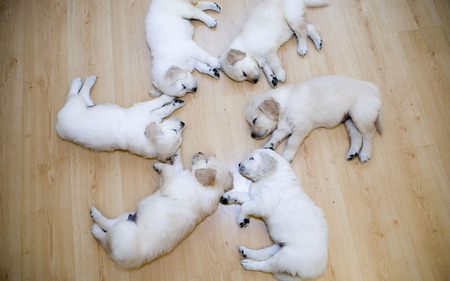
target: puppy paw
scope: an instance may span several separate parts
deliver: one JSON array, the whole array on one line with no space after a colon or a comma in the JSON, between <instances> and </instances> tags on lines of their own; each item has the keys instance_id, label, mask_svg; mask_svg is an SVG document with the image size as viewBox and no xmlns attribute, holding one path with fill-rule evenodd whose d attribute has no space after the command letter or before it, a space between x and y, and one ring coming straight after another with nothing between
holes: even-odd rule
<instances>
[{"instance_id":1,"label":"puppy paw","mask_svg":"<svg viewBox=\"0 0 450 281\"><path fill-rule=\"evenodd\" d=\"M359 158L361 162L366 162L371 158L371 154L369 153L361 153L360 155L359 153Z\"/></svg>"},{"instance_id":2,"label":"puppy paw","mask_svg":"<svg viewBox=\"0 0 450 281\"><path fill-rule=\"evenodd\" d=\"M80 77L79 77L72 79L70 91L73 93L77 93L77 95L80 90L82 86L82 81Z\"/></svg>"},{"instance_id":3,"label":"puppy paw","mask_svg":"<svg viewBox=\"0 0 450 281\"><path fill-rule=\"evenodd\" d=\"M306 45L304 46L299 46L298 50L298 54L303 57L304 56L307 54L307 47Z\"/></svg>"},{"instance_id":4,"label":"puppy paw","mask_svg":"<svg viewBox=\"0 0 450 281\"><path fill-rule=\"evenodd\" d=\"M358 153L356 152L349 152L346 156L346 160L351 160L358 156Z\"/></svg>"},{"instance_id":5,"label":"puppy paw","mask_svg":"<svg viewBox=\"0 0 450 281\"><path fill-rule=\"evenodd\" d=\"M248 249L242 246L239 246L239 251L241 255L245 258L247 258L246 250L247 252L248 250Z\"/></svg>"},{"instance_id":6,"label":"puppy paw","mask_svg":"<svg viewBox=\"0 0 450 281\"><path fill-rule=\"evenodd\" d=\"M269 149L274 150L274 143L269 143L265 144L262 148L263 149Z\"/></svg>"},{"instance_id":7,"label":"puppy paw","mask_svg":"<svg viewBox=\"0 0 450 281\"><path fill-rule=\"evenodd\" d=\"M209 71L209 75L217 79L219 79L220 78L220 74L217 68L211 68Z\"/></svg>"},{"instance_id":8,"label":"puppy paw","mask_svg":"<svg viewBox=\"0 0 450 281\"><path fill-rule=\"evenodd\" d=\"M94 221L101 216L101 214L95 207L91 207L90 210L90 215L91 217Z\"/></svg>"},{"instance_id":9,"label":"puppy paw","mask_svg":"<svg viewBox=\"0 0 450 281\"><path fill-rule=\"evenodd\" d=\"M105 230L101 228L98 224L94 223L91 228L91 232L96 238L100 236L100 235L104 235L106 232Z\"/></svg>"},{"instance_id":10,"label":"puppy paw","mask_svg":"<svg viewBox=\"0 0 450 281\"><path fill-rule=\"evenodd\" d=\"M226 205L238 202L236 200L236 199L231 197L231 196L225 194L221 197L220 202L221 204Z\"/></svg>"},{"instance_id":11,"label":"puppy paw","mask_svg":"<svg viewBox=\"0 0 450 281\"><path fill-rule=\"evenodd\" d=\"M238 224L240 228L244 228L247 227L250 221L250 219L246 217L244 218L239 221L238 220Z\"/></svg>"},{"instance_id":12,"label":"puppy paw","mask_svg":"<svg viewBox=\"0 0 450 281\"><path fill-rule=\"evenodd\" d=\"M161 173L162 169L163 163L157 162L153 164L153 168L157 173Z\"/></svg>"},{"instance_id":13,"label":"puppy paw","mask_svg":"<svg viewBox=\"0 0 450 281\"><path fill-rule=\"evenodd\" d=\"M214 1L215 8L211 9L218 12L222 11L221 10L221 7L216 3Z\"/></svg>"},{"instance_id":14,"label":"puppy paw","mask_svg":"<svg viewBox=\"0 0 450 281\"><path fill-rule=\"evenodd\" d=\"M273 89L274 88L277 86L279 80L278 79L275 75L271 75L270 82L270 83Z\"/></svg>"},{"instance_id":15,"label":"puppy paw","mask_svg":"<svg viewBox=\"0 0 450 281\"><path fill-rule=\"evenodd\" d=\"M282 71L284 72L277 73L276 76L277 80L282 83L284 83L285 82L287 77L286 72Z\"/></svg>"},{"instance_id":16,"label":"puppy paw","mask_svg":"<svg viewBox=\"0 0 450 281\"><path fill-rule=\"evenodd\" d=\"M205 20L205 24L209 27L212 28L216 27L217 23L217 20L213 18L208 19L206 22Z\"/></svg>"},{"instance_id":17,"label":"puppy paw","mask_svg":"<svg viewBox=\"0 0 450 281\"><path fill-rule=\"evenodd\" d=\"M252 260L248 259L242 259L241 262L242 267L246 269L247 270L257 270L255 266L255 264L256 262Z\"/></svg>"},{"instance_id":18,"label":"puppy paw","mask_svg":"<svg viewBox=\"0 0 450 281\"><path fill-rule=\"evenodd\" d=\"M292 162L294 158L295 155L294 155L290 153L283 153L282 155L288 162Z\"/></svg>"},{"instance_id":19,"label":"puppy paw","mask_svg":"<svg viewBox=\"0 0 450 281\"><path fill-rule=\"evenodd\" d=\"M85 85L88 86L93 86L95 84L97 77L94 75L90 75L92 76L88 76L85 81Z\"/></svg>"},{"instance_id":20,"label":"puppy paw","mask_svg":"<svg viewBox=\"0 0 450 281\"><path fill-rule=\"evenodd\" d=\"M323 43L321 39L316 42L314 42L316 49L320 51L322 49Z\"/></svg>"}]
</instances>

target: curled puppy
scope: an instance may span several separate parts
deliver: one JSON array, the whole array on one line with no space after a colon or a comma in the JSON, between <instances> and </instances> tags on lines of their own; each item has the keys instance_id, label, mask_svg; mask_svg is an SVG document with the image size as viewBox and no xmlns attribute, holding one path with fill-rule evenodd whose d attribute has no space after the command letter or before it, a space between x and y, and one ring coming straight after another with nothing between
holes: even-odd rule
<instances>
[{"instance_id":1,"label":"curled puppy","mask_svg":"<svg viewBox=\"0 0 450 281\"><path fill-rule=\"evenodd\" d=\"M221 55L222 68L226 75L236 81L249 81L256 84L260 77L260 72L259 68L262 68L271 86L276 87L279 82L285 82L286 78L286 74L282 66L277 53L279 48L295 34L298 41L298 53L303 57L307 52L307 35L313 40L318 51L322 48L322 40L315 27L311 24L307 23L304 17L306 7L316 7L328 5L326 1L302 0L263 0L253 8L247 20L239 34L233 41L225 53Z\"/></svg>"},{"instance_id":2,"label":"curled puppy","mask_svg":"<svg viewBox=\"0 0 450 281\"><path fill-rule=\"evenodd\" d=\"M181 144L182 140L181 134L185 124L177 118L162 119L168 116L175 110L183 106L185 102L166 95L149 101L137 103L129 108L123 108L113 104L103 104L95 105L90 97L90 91L96 80L96 76L89 76L83 85L81 78L73 79L66 103L57 116L56 131L61 138L74 142L88 148L100 151L125 150L149 158L157 158L161 160L165 160L171 157Z\"/></svg>"},{"instance_id":3,"label":"curled puppy","mask_svg":"<svg viewBox=\"0 0 450 281\"><path fill-rule=\"evenodd\" d=\"M179 151L174 155L172 165L160 163L154 163L154 169L161 174L159 190L141 201L136 212L123 214L114 219L105 218L94 206L90 210L91 216L95 222L92 227L91 231L93 235L108 253L113 261L123 268L137 268L171 251L207 216L212 214L216 209L220 198L224 191L231 189L233 185L233 175L222 162L213 157L208 157L200 152L192 157L192 170L184 170Z\"/></svg>"},{"instance_id":4,"label":"curled puppy","mask_svg":"<svg viewBox=\"0 0 450 281\"><path fill-rule=\"evenodd\" d=\"M171 96L180 97L189 92L196 92L197 88L197 82L191 73L194 69L216 78L220 77L219 70L221 67L220 60L210 55L195 43L192 39L194 28L189 20L194 19L202 21L209 27L216 27L216 20L202 11L213 10L219 12L220 8L216 3L205 1L183 0L152 0L145 22L146 40L151 50L152 58L152 68L151 73L153 86L150 92L153 96L158 96L163 93Z\"/></svg>"},{"instance_id":5,"label":"curled puppy","mask_svg":"<svg viewBox=\"0 0 450 281\"><path fill-rule=\"evenodd\" d=\"M252 181L249 192L227 191L220 200L224 204L237 203L242 205L238 219L238 223L241 228L246 226L250 223L249 216L263 217L274 244L263 249L253 250L240 246L239 250L244 258L241 262L244 269L262 271L272 273L278 280L298 280L315 278L324 273L327 264L328 254L328 228L322 211L303 191L299 182L289 164L284 158L272 150L262 149L253 152L247 160L239 164L239 172Z\"/></svg>"},{"instance_id":6,"label":"curled puppy","mask_svg":"<svg viewBox=\"0 0 450 281\"><path fill-rule=\"evenodd\" d=\"M382 134L382 104L378 87L372 83L354 79L346 76L334 75L330 76L323 76L303 83L284 86L253 97L250 101L246 113L246 120L251 129L251 136L258 139L264 138L271 134L269 141L263 147L274 149L287 137L287 144L282 154L288 161L292 161L301 143L314 128L323 127L329 128L334 127L341 123L345 124L350 138L351 144L346 157L349 160L359 155L360 161L364 162L369 160L371 156L372 142L375 131Z\"/></svg>"}]
</instances>

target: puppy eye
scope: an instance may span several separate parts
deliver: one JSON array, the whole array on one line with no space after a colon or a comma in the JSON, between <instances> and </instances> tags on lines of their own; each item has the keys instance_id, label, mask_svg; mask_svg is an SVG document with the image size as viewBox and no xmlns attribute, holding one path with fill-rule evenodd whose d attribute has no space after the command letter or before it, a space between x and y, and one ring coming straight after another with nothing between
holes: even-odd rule
<instances>
[{"instance_id":1,"label":"puppy eye","mask_svg":"<svg viewBox=\"0 0 450 281\"><path fill-rule=\"evenodd\" d=\"M183 90L187 89L186 88L186 87L183 83L182 86Z\"/></svg>"},{"instance_id":2,"label":"puppy eye","mask_svg":"<svg viewBox=\"0 0 450 281\"><path fill-rule=\"evenodd\" d=\"M243 72L243 76L246 77L247 77L247 73L245 72Z\"/></svg>"},{"instance_id":3,"label":"puppy eye","mask_svg":"<svg viewBox=\"0 0 450 281\"><path fill-rule=\"evenodd\" d=\"M254 160L254 158L252 157L250 157L249 160Z\"/></svg>"},{"instance_id":4,"label":"puppy eye","mask_svg":"<svg viewBox=\"0 0 450 281\"><path fill-rule=\"evenodd\" d=\"M252 123L255 124L257 119L256 117L255 119L253 119Z\"/></svg>"}]
</instances>

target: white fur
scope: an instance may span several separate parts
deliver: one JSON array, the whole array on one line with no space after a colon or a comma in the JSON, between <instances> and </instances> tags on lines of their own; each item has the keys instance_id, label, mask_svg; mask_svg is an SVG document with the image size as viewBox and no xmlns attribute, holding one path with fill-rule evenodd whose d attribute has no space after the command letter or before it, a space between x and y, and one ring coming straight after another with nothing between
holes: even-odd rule
<instances>
[{"instance_id":1,"label":"white fur","mask_svg":"<svg viewBox=\"0 0 450 281\"><path fill-rule=\"evenodd\" d=\"M74 78L65 105L58 114L57 118L56 131L61 138L72 141L88 148L100 151L125 150L149 158L157 158L163 160L171 157L181 144L182 140L181 134L185 124L177 118L172 118L162 121L162 119L168 116L175 110L184 105L184 101L165 95L150 101L137 103L129 108L123 108L113 104L103 104L95 105L90 97L90 91L96 80L96 76L88 76L82 88L82 82L80 78Z\"/></svg>"},{"instance_id":2,"label":"white fur","mask_svg":"<svg viewBox=\"0 0 450 281\"><path fill-rule=\"evenodd\" d=\"M93 235L109 254L112 260L124 268L137 268L169 252L177 245L207 216L212 214L216 209L220 198L224 191L231 189L233 185L233 174L227 170L223 163L215 158L206 156L200 153L195 155L192 160L192 171L183 169L179 152L174 155L172 165L160 163L154 164L155 171L161 172L160 189L140 202L135 213L125 213L114 219L107 219L94 206L90 210L91 216L95 222L91 230ZM208 184L199 179L199 174L205 171L214 176Z\"/></svg>"},{"instance_id":3,"label":"white fur","mask_svg":"<svg viewBox=\"0 0 450 281\"><path fill-rule=\"evenodd\" d=\"M190 73L195 69L203 73L208 74L215 78L219 78L220 60L210 55L195 43L192 39L194 29L189 20L194 19L202 21L209 27L216 27L216 20L202 11L209 10L220 11L220 7L216 3L205 1L175 0L152 0L145 22L146 38L152 54L152 77L154 88L149 92L156 96L162 93L172 96L180 97L185 95L188 92L195 92L197 88L197 81ZM195 6L192 2L196 2Z\"/></svg>"},{"instance_id":4,"label":"white fur","mask_svg":"<svg viewBox=\"0 0 450 281\"><path fill-rule=\"evenodd\" d=\"M264 138L271 134L269 141L263 146L274 150L286 137L288 141L282 154L288 161L292 161L301 143L314 128L323 127L332 128L344 122L350 137L351 145L346 158L350 160L358 155L361 161L369 161L371 154L372 140L376 130L382 134L382 104L378 87L372 83L354 79L346 76L334 75L330 76L324 76L298 84L288 85L263 93L252 98L246 111L246 119L251 128L251 135L256 138ZM272 104L277 109L267 109L264 105Z\"/></svg>"},{"instance_id":5,"label":"white fur","mask_svg":"<svg viewBox=\"0 0 450 281\"><path fill-rule=\"evenodd\" d=\"M239 227L246 227L250 221L249 216L262 217L267 226L270 235L275 244L259 250L252 250L242 246L238 248L244 259L240 262L246 270L255 270L273 273L278 280L299 280L319 277L325 271L328 257L328 231L323 212L303 191L299 182L289 164L282 156L269 149L261 149L253 152L247 160L239 164L240 173L253 181L250 187L249 193L234 191L226 192L221 199L221 203L237 203L242 204L238 220Z\"/></svg>"},{"instance_id":6,"label":"white fur","mask_svg":"<svg viewBox=\"0 0 450 281\"><path fill-rule=\"evenodd\" d=\"M322 40L315 27L307 22L304 17L306 7L315 7L328 5L326 1L302 0L263 0L253 8L247 20L242 29L226 51L221 57L223 71L231 78L236 81L248 81L255 83L259 80L260 76L259 68L262 68L271 86L276 87L278 82L285 82L286 78L286 73L282 67L277 53L279 48L295 34L298 41L298 53L303 57L307 52L307 47L306 40L308 35L313 40L315 45L319 51L322 47ZM235 58L230 60L230 56ZM236 53L239 54L236 59Z\"/></svg>"}]
</instances>

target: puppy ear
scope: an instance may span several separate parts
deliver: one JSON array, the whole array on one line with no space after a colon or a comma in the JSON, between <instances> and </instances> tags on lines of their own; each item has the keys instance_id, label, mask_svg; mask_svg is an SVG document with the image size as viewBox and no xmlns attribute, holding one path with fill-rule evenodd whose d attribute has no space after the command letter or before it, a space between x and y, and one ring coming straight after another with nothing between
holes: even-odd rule
<instances>
[{"instance_id":1,"label":"puppy ear","mask_svg":"<svg viewBox=\"0 0 450 281\"><path fill-rule=\"evenodd\" d=\"M166 75L166 76L169 80L174 81L180 80L186 76L186 74L184 70L177 66L172 66L167 70Z\"/></svg>"},{"instance_id":2,"label":"puppy ear","mask_svg":"<svg viewBox=\"0 0 450 281\"><path fill-rule=\"evenodd\" d=\"M197 169L195 172L195 176L198 181L204 186L213 186L215 183L216 175L217 171L214 169L209 168L206 168L202 169Z\"/></svg>"},{"instance_id":3,"label":"puppy ear","mask_svg":"<svg viewBox=\"0 0 450 281\"><path fill-rule=\"evenodd\" d=\"M270 173L274 170L276 169L277 163L276 159L271 156L270 156L265 153L263 155L262 153L262 158L258 166L258 170L260 171L262 175L266 175Z\"/></svg>"},{"instance_id":4,"label":"puppy ear","mask_svg":"<svg viewBox=\"0 0 450 281\"><path fill-rule=\"evenodd\" d=\"M263 103L259 105L259 109L265 114L272 120L277 121L280 113L280 106L278 102L277 102L272 98L269 99L264 101Z\"/></svg>"},{"instance_id":5,"label":"puppy ear","mask_svg":"<svg viewBox=\"0 0 450 281\"><path fill-rule=\"evenodd\" d=\"M230 49L230 50L227 54L226 59L226 63L230 65L234 65L235 63L236 62L245 58L246 54L245 52L238 50L234 49Z\"/></svg>"},{"instance_id":6,"label":"puppy ear","mask_svg":"<svg viewBox=\"0 0 450 281\"><path fill-rule=\"evenodd\" d=\"M162 134L162 131L159 125L154 122L151 122L146 128L144 133L147 138L151 140L153 138Z\"/></svg>"}]
</instances>

